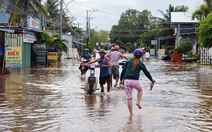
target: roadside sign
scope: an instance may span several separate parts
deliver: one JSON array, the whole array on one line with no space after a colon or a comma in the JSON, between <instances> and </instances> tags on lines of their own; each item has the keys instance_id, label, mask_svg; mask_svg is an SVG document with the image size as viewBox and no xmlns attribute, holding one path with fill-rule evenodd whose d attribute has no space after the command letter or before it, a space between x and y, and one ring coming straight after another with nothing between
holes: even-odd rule
<instances>
[{"instance_id":1,"label":"roadside sign","mask_svg":"<svg viewBox=\"0 0 212 132\"><path fill-rule=\"evenodd\" d=\"M151 45L157 45L157 40L151 40Z\"/></svg>"},{"instance_id":2,"label":"roadside sign","mask_svg":"<svg viewBox=\"0 0 212 132\"><path fill-rule=\"evenodd\" d=\"M6 60L6 67L22 67L22 47L7 47L6 50L5 54Z\"/></svg>"},{"instance_id":3,"label":"roadside sign","mask_svg":"<svg viewBox=\"0 0 212 132\"><path fill-rule=\"evenodd\" d=\"M161 56L165 56L165 49L158 49L158 56L160 57Z\"/></svg>"},{"instance_id":4,"label":"roadside sign","mask_svg":"<svg viewBox=\"0 0 212 132\"><path fill-rule=\"evenodd\" d=\"M47 60L58 60L58 56L57 52L49 52L47 58Z\"/></svg>"},{"instance_id":5,"label":"roadside sign","mask_svg":"<svg viewBox=\"0 0 212 132\"><path fill-rule=\"evenodd\" d=\"M155 54L155 49L150 49L150 55L154 56Z\"/></svg>"}]
</instances>

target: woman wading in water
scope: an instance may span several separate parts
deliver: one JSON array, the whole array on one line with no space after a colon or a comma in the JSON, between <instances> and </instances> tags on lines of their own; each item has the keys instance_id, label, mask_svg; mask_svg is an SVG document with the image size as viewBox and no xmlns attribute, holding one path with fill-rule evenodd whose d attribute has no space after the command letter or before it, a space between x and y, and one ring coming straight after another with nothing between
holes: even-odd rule
<instances>
[{"instance_id":1,"label":"woman wading in water","mask_svg":"<svg viewBox=\"0 0 212 132\"><path fill-rule=\"evenodd\" d=\"M137 50L134 51L134 58L127 61L122 71L120 81L121 79L121 84L124 80L124 88L126 93L127 99L127 103L130 114L130 116L133 116L132 107L132 91L134 87L138 92L137 95L137 100L136 104L140 110L142 108L140 104L141 99L142 95L142 87L139 80L140 72L142 70L146 76L152 83L152 88L155 81L155 80L152 79L152 77L146 68L146 67L140 60L141 56L142 58L143 53L142 51L137 49Z\"/></svg>"}]
</instances>

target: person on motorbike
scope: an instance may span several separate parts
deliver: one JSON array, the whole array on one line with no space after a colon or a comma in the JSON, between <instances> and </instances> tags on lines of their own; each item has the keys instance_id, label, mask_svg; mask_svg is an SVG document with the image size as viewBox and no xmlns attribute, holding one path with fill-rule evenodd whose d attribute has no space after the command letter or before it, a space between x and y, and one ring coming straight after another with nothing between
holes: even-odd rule
<instances>
[{"instance_id":1,"label":"person on motorbike","mask_svg":"<svg viewBox=\"0 0 212 132\"><path fill-rule=\"evenodd\" d=\"M88 61L90 61L92 58L91 54L89 53L89 49L85 48L84 51L85 52L81 55L80 59L84 58L85 59Z\"/></svg>"},{"instance_id":2,"label":"person on motorbike","mask_svg":"<svg viewBox=\"0 0 212 132\"><path fill-rule=\"evenodd\" d=\"M81 63L79 68L81 71L81 76L82 74L83 76L84 72L85 74L88 69L86 65L84 69L86 71L82 71L82 69L81 69L83 66L84 65L88 62L92 60L92 57L90 53L89 54L89 49L85 48L84 51L85 52L81 55L80 60L83 58L87 60Z\"/></svg>"},{"instance_id":3,"label":"person on motorbike","mask_svg":"<svg viewBox=\"0 0 212 132\"><path fill-rule=\"evenodd\" d=\"M100 58L95 59L87 63L87 64L91 64L97 62L99 63L100 69L100 74L99 81L101 89L101 92L104 92L104 85L107 81L107 90L109 93L111 86L111 78L110 80L111 76L110 69L109 70L110 66L110 62L109 58L108 58L104 55L107 53L103 50L100 50L99 52Z\"/></svg>"},{"instance_id":4,"label":"person on motorbike","mask_svg":"<svg viewBox=\"0 0 212 132\"><path fill-rule=\"evenodd\" d=\"M115 88L118 84L119 76L119 59L122 58L126 58L124 59L128 60L128 58L124 56L123 55L120 51L119 53L119 49L120 49L118 45L117 45L113 47L113 51L109 54L106 56L110 58L111 65L110 66L111 74L116 81L114 86Z\"/></svg>"}]
</instances>

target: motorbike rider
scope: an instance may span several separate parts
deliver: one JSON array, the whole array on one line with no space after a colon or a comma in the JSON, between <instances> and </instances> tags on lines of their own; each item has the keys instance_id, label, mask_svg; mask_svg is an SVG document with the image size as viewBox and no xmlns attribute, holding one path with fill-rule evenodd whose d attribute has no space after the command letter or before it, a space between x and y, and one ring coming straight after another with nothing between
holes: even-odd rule
<instances>
[{"instance_id":1,"label":"motorbike rider","mask_svg":"<svg viewBox=\"0 0 212 132\"><path fill-rule=\"evenodd\" d=\"M85 48L84 51L85 52L81 55L80 60L83 58L87 60L86 62L82 62L80 65L79 69L81 70L82 66L83 65L92 60L92 57L90 53L89 54L89 49ZM87 65L85 68L85 72L88 70ZM81 75L83 75L83 72L81 72Z\"/></svg>"},{"instance_id":2,"label":"motorbike rider","mask_svg":"<svg viewBox=\"0 0 212 132\"><path fill-rule=\"evenodd\" d=\"M101 92L104 92L104 85L107 81L107 90L109 93L111 86L111 82L110 84L111 78L110 80L111 76L110 69L109 70L110 66L110 62L109 58L108 58L104 55L107 53L103 50L100 50L99 52L100 58L95 59L87 63L87 64L91 64L97 62L99 63L100 67L100 74L99 81L101 89Z\"/></svg>"},{"instance_id":3,"label":"motorbike rider","mask_svg":"<svg viewBox=\"0 0 212 132\"><path fill-rule=\"evenodd\" d=\"M83 58L87 60L88 61L90 61L92 58L91 54L89 53L89 49L85 48L84 51L85 52L81 55L80 59Z\"/></svg>"},{"instance_id":4,"label":"motorbike rider","mask_svg":"<svg viewBox=\"0 0 212 132\"><path fill-rule=\"evenodd\" d=\"M111 74L116 81L115 85L114 86L115 88L118 84L119 76L119 59L122 58L126 58L124 59L128 60L128 58L124 56L123 55L121 52L119 52L120 47L117 45L113 47L113 51L109 54L106 56L110 58L110 62L111 62L110 66Z\"/></svg>"}]
</instances>

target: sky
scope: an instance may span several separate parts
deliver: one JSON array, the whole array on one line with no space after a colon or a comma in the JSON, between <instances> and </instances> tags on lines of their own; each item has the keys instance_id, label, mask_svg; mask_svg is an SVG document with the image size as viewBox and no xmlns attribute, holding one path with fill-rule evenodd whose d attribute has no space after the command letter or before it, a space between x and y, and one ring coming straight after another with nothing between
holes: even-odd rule
<instances>
[{"instance_id":1,"label":"sky","mask_svg":"<svg viewBox=\"0 0 212 132\"><path fill-rule=\"evenodd\" d=\"M64 0L64 7L62 8L68 9L68 14L69 16L73 16L75 18L74 23L80 24L79 25L79 27L85 29L86 27L86 11L89 10L99 10L94 12L89 12L90 17L94 19L90 20L91 29L95 29L97 31L101 30L105 30L110 31L113 25L117 25L119 20L122 13L129 9L135 9L141 11L146 9L150 11L151 11L152 15L154 16L161 17L161 13L157 10L161 10L165 12L166 9L168 9L170 3L173 6L183 5L187 5L189 8L188 12L191 13L199 7L199 5L203 3L203 0Z\"/></svg>"}]
</instances>

